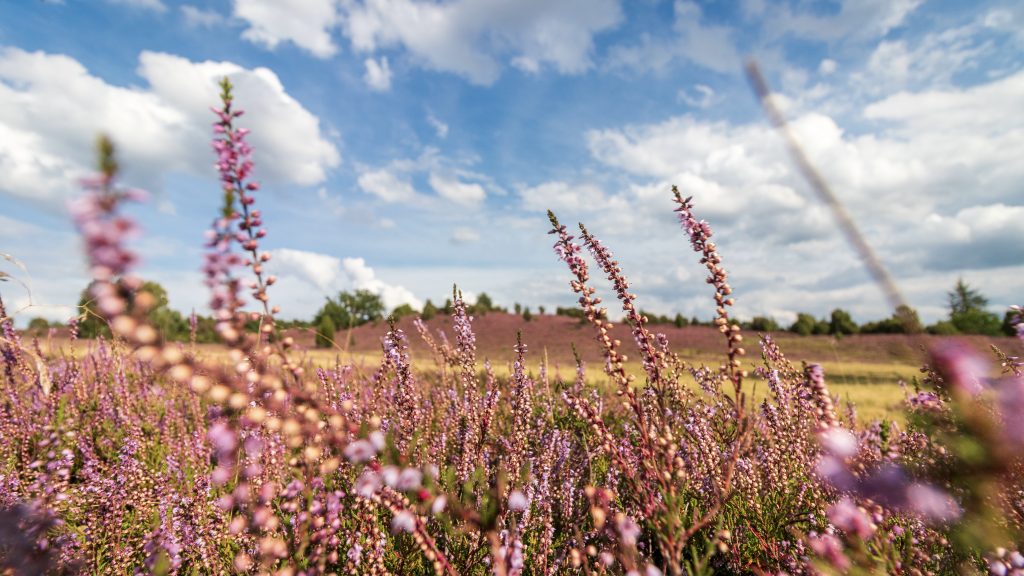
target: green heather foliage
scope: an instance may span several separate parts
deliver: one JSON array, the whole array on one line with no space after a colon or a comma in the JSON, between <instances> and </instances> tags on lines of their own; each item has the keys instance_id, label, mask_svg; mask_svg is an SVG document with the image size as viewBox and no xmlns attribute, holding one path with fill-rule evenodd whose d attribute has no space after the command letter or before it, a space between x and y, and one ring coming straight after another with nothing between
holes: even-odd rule
<instances>
[{"instance_id":1,"label":"green heather foliage","mask_svg":"<svg viewBox=\"0 0 1024 576\"><path fill-rule=\"evenodd\" d=\"M639 310L624 273L608 248L581 224L577 238L549 212L555 255L570 271L572 292L604 358L589 368L604 373L596 385L581 361L571 370L553 370L519 337L508 376L500 376L479 356L471 312L457 290L446 304L451 333L438 334L415 322L427 351L413 363L408 336L391 320L377 362L318 366L281 330L261 266L271 255L261 251L253 167L229 81L224 79L213 142L225 205L213 221L204 268L211 290L211 329L227 351L220 357L198 356L193 348L167 340L180 327L159 287L136 279L121 207L138 196L117 186L112 142L101 140L100 177L89 180L73 211L94 279L82 302L111 337L48 354L23 342L0 301L0 574L271 574L280 575L377 574L466 576L792 574L1017 574L1023 568L1024 516L1024 363L996 349L1003 373L996 375L975 351L947 339L931 347L921 378L907 388L905 424L860 421L853 406L836 406L822 366L790 361L769 334L750 343L730 314L735 297L708 223L695 217L693 201L672 190L692 266L702 266L709 286L708 307L722 339L722 357L708 366L684 362ZM381 298L364 290L329 297L313 324L322 335L382 318ZM623 342L609 336L609 317L591 277L607 277L633 338ZM799 333L845 333L848 316L835 311L831 323L801 313L793 328ZM887 331L919 332L912 309L902 309L884 322ZM953 315L984 309L978 294L960 292ZM1008 326L1018 327L1022 311L1015 307Z\"/></svg>"}]
</instances>

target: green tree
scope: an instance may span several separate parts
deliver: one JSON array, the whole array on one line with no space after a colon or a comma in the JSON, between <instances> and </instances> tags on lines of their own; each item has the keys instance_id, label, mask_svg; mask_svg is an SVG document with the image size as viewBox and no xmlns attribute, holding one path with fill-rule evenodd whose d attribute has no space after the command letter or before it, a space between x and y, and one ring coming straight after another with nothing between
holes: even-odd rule
<instances>
[{"instance_id":1,"label":"green tree","mask_svg":"<svg viewBox=\"0 0 1024 576\"><path fill-rule=\"evenodd\" d=\"M972 310L983 309L988 305L988 299L978 291L972 288L961 278L959 278L952 291L947 293L948 304L951 316L961 313L968 312Z\"/></svg>"},{"instance_id":2,"label":"green tree","mask_svg":"<svg viewBox=\"0 0 1024 576\"><path fill-rule=\"evenodd\" d=\"M891 317L882 320L870 322L863 325L860 330L861 333L891 333L889 334L902 333L909 334L922 332L922 328L917 311L909 306L903 305L899 305Z\"/></svg>"},{"instance_id":3,"label":"green tree","mask_svg":"<svg viewBox=\"0 0 1024 576\"><path fill-rule=\"evenodd\" d=\"M492 299L487 294L482 292L477 298L475 303L470 310L472 314L482 316L495 309Z\"/></svg>"},{"instance_id":4,"label":"green tree","mask_svg":"<svg viewBox=\"0 0 1024 576\"><path fill-rule=\"evenodd\" d=\"M527 306L523 308L522 316L523 318L526 322L530 322L532 320L533 316L528 306Z\"/></svg>"},{"instance_id":5,"label":"green tree","mask_svg":"<svg viewBox=\"0 0 1024 576\"><path fill-rule=\"evenodd\" d=\"M959 332L967 334L980 334L992 336L1000 335L1003 331L1002 323L997 315L986 310L989 300L978 291L970 287L961 277L951 292L947 293L950 312L950 321Z\"/></svg>"},{"instance_id":6,"label":"green tree","mask_svg":"<svg viewBox=\"0 0 1024 576\"><path fill-rule=\"evenodd\" d=\"M1018 334L1017 329L1018 324L1024 321L1020 314L1013 310L1008 310L1004 316L1002 324L1002 329L1005 335L1010 336L1015 336Z\"/></svg>"},{"instance_id":7,"label":"green tree","mask_svg":"<svg viewBox=\"0 0 1024 576\"><path fill-rule=\"evenodd\" d=\"M336 333L336 327L330 315L326 314L322 316L317 324L315 335L315 346L318 348L329 348L333 346Z\"/></svg>"},{"instance_id":8,"label":"green tree","mask_svg":"<svg viewBox=\"0 0 1024 576\"><path fill-rule=\"evenodd\" d=\"M538 306L538 311L539 315L544 315L545 313L545 308L542 304L541 306Z\"/></svg>"},{"instance_id":9,"label":"green tree","mask_svg":"<svg viewBox=\"0 0 1024 576\"><path fill-rule=\"evenodd\" d=\"M416 310L408 303L405 303L398 306L391 312L391 316L398 320L402 318L402 317L414 315L416 314Z\"/></svg>"},{"instance_id":10,"label":"green tree","mask_svg":"<svg viewBox=\"0 0 1024 576\"><path fill-rule=\"evenodd\" d=\"M796 321L790 326L789 331L793 332L802 336L807 336L813 333L817 322L812 315L805 313L798 313Z\"/></svg>"},{"instance_id":11,"label":"green tree","mask_svg":"<svg viewBox=\"0 0 1024 576\"><path fill-rule=\"evenodd\" d=\"M927 332L931 334L946 336L955 335L960 333L958 329L953 324L953 323L947 320L939 321L934 324L927 327Z\"/></svg>"},{"instance_id":12,"label":"green tree","mask_svg":"<svg viewBox=\"0 0 1024 576\"><path fill-rule=\"evenodd\" d=\"M35 317L29 321L27 328L30 333L37 335L43 335L48 331L50 324L45 318Z\"/></svg>"},{"instance_id":13,"label":"green tree","mask_svg":"<svg viewBox=\"0 0 1024 576\"><path fill-rule=\"evenodd\" d=\"M339 300L343 307L348 311L354 326L358 326L383 319L385 308L382 300L380 296L367 290L360 289L353 292L342 292L339 296Z\"/></svg>"},{"instance_id":14,"label":"green tree","mask_svg":"<svg viewBox=\"0 0 1024 576\"><path fill-rule=\"evenodd\" d=\"M353 292L344 291L339 293L336 299L328 297L327 301L314 318L314 324L319 326L324 316L329 316L337 329L348 329L382 319L385 311L384 304L379 296L367 290L357 290Z\"/></svg>"},{"instance_id":15,"label":"green tree","mask_svg":"<svg viewBox=\"0 0 1024 576\"><path fill-rule=\"evenodd\" d=\"M516 302L514 305L514 312L517 316L522 314L522 306L520 303Z\"/></svg>"},{"instance_id":16,"label":"green tree","mask_svg":"<svg viewBox=\"0 0 1024 576\"><path fill-rule=\"evenodd\" d=\"M428 299L425 303L422 311L420 316L422 320L427 321L431 319L436 316L438 312L438 308Z\"/></svg>"},{"instance_id":17,"label":"green tree","mask_svg":"<svg viewBox=\"0 0 1024 576\"><path fill-rule=\"evenodd\" d=\"M180 341L187 340L189 336L189 328L187 320L177 311L169 308L169 300L165 289L159 283L148 281L143 283L137 292L148 292L156 301L156 305L149 310L147 317L151 324L168 340L176 340Z\"/></svg>"},{"instance_id":18,"label":"green tree","mask_svg":"<svg viewBox=\"0 0 1024 576\"><path fill-rule=\"evenodd\" d=\"M677 313L674 319L674 323L675 327L680 328L686 327L689 323L688 319L681 314L682 313Z\"/></svg>"},{"instance_id":19,"label":"green tree","mask_svg":"<svg viewBox=\"0 0 1024 576\"><path fill-rule=\"evenodd\" d=\"M751 330L758 332L777 332L780 328L778 324L773 318L762 316L755 316L751 321L749 325Z\"/></svg>"},{"instance_id":20,"label":"green tree","mask_svg":"<svg viewBox=\"0 0 1024 576\"><path fill-rule=\"evenodd\" d=\"M829 325L829 334L836 335L848 335L855 334L859 331L859 327L848 312L841 309L834 309L831 313Z\"/></svg>"},{"instance_id":21,"label":"green tree","mask_svg":"<svg viewBox=\"0 0 1024 576\"><path fill-rule=\"evenodd\" d=\"M159 331L166 340L183 340L188 338L189 332L188 323L179 312L170 308L166 291L159 283L148 281L143 283L135 293L129 296L133 301L138 293L147 292L154 298L155 303L147 313L147 318L151 325ZM109 338L111 334L109 327L95 306L95 300L92 294L93 283L92 282L81 294L78 306L79 314L81 319L78 326L80 338L95 338L101 336Z\"/></svg>"}]
</instances>

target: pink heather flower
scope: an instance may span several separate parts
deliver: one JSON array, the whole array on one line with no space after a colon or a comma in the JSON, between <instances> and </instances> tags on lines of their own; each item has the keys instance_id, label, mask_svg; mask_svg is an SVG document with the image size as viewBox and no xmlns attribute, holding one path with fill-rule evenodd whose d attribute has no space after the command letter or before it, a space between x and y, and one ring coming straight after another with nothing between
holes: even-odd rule
<instances>
[{"instance_id":1,"label":"pink heather flower","mask_svg":"<svg viewBox=\"0 0 1024 576\"><path fill-rule=\"evenodd\" d=\"M362 546L358 543L354 543L347 552L346 556L350 562L352 562L355 566L359 566L361 561L362 555Z\"/></svg>"},{"instance_id":2,"label":"pink heather flower","mask_svg":"<svg viewBox=\"0 0 1024 576\"><path fill-rule=\"evenodd\" d=\"M640 528L635 521L627 516L623 515L618 517L617 522L617 528L623 543L629 546L635 546L641 532Z\"/></svg>"},{"instance_id":3,"label":"pink heather flower","mask_svg":"<svg viewBox=\"0 0 1024 576\"><path fill-rule=\"evenodd\" d=\"M374 444L367 440L360 439L352 442L344 448L343 455L350 461L356 463L361 463L366 462L374 458L377 453L377 449Z\"/></svg>"},{"instance_id":4,"label":"pink heather flower","mask_svg":"<svg viewBox=\"0 0 1024 576\"><path fill-rule=\"evenodd\" d=\"M224 422L217 422L210 426L207 436L213 446L218 453L223 454L233 451L237 445L237 439L233 430L227 426Z\"/></svg>"},{"instance_id":5,"label":"pink heather flower","mask_svg":"<svg viewBox=\"0 0 1024 576\"><path fill-rule=\"evenodd\" d=\"M382 488L383 482L379 473L367 468L360 475L356 480L354 486L354 490L357 495L363 498L371 498Z\"/></svg>"},{"instance_id":6,"label":"pink heather flower","mask_svg":"<svg viewBox=\"0 0 1024 576\"><path fill-rule=\"evenodd\" d=\"M929 485L916 482L907 488L906 493L909 508L927 521L935 523L946 523L958 519L962 512L960 506L944 491Z\"/></svg>"},{"instance_id":7,"label":"pink heather flower","mask_svg":"<svg viewBox=\"0 0 1024 576\"><path fill-rule=\"evenodd\" d=\"M857 480L849 470L844 462L839 458L829 455L825 455L819 460L816 466L816 473L824 480L839 490L851 490L855 487Z\"/></svg>"},{"instance_id":8,"label":"pink heather flower","mask_svg":"<svg viewBox=\"0 0 1024 576\"><path fill-rule=\"evenodd\" d=\"M1008 559L1012 567L1017 568L1024 568L1024 556L1020 552L1015 550L1008 555Z\"/></svg>"},{"instance_id":9,"label":"pink heather flower","mask_svg":"<svg viewBox=\"0 0 1024 576\"><path fill-rule=\"evenodd\" d=\"M422 481L422 473L420 470L413 468L405 468L400 473L394 488L400 491L410 491L418 489L421 485Z\"/></svg>"},{"instance_id":10,"label":"pink heather flower","mask_svg":"<svg viewBox=\"0 0 1024 576\"><path fill-rule=\"evenodd\" d=\"M447 503L447 498L443 495L439 495L433 502L431 506L431 513L435 515L439 514L444 511Z\"/></svg>"},{"instance_id":11,"label":"pink heather flower","mask_svg":"<svg viewBox=\"0 0 1024 576\"><path fill-rule=\"evenodd\" d=\"M520 490L513 490L509 496L508 501L508 506L510 510L520 512L525 511L529 506L529 502L526 496Z\"/></svg>"},{"instance_id":12,"label":"pink heather flower","mask_svg":"<svg viewBox=\"0 0 1024 576\"><path fill-rule=\"evenodd\" d=\"M416 527L416 520L414 515L410 512L406 510L401 510L393 516L391 524L392 531L393 533L402 532L412 533Z\"/></svg>"},{"instance_id":13,"label":"pink heather flower","mask_svg":"<svg viewBox=\"0 0 1024 576\"><path fill-rule=\"evenodd\" d=\"M908 398L908 402L913 409L918 410L937 410L941 408L942 403L938 396L935 393L927 391L921 391Z\"/></svg>"},{"instance_id":14,"label":"pink heather flower","mask_svg":"<svg viewBox=\"0 0 1024 576\"><path fill-rule=\"evenodd\" d=\"M859 508L849 497L845 497L828 509L828 519L833 525L847 533L858 537L863 540L868 539L875 532L876 527L863 509Z\"/></svg>"},{"instance_id":15,"label":"pink heather flower","mask_svg":"<svg viewBox=\"0 0 1024 576\"><path fill-rule=\"evenodd\" d=\"M931 354L936 367L942 375L949 390L963 394L969 397L977 396L984 388L982 379L989 373L989 364L973 350L961 343L955 342L943 342L932 349Z\"/></svg>"},{"instance_id":16,"label":"pink heather flower","mask_svg":"<svg viewBox=\"0 0 1024 576\"><path fill-rule=\"evenodd\" d=\"M1002 422L1004 434L1007 440L1018 446L1024 446L1024 402L1024 377L1015 377L1002 378L996 385L997 391L997 406Z\"/></svg>"},{"instance_id":17,"label":"pink heather flower","mask_svg":"<svg viewBox=\"0 0 1024 576\"><path fill-rule=\"evenodd\" d=\"M645 576L663 576L663 572L659 569L653 565L648 564L645 569Z\"/></svg>"},{"instance_id":18,"label":"pink heather flower","mask_svg":"<svg viewBox=\"0 0 1024 576\"><path fill-rule=\"evenodd\" d=\"M386 446L386 438L383 432L376 430L378 431L370 432L369 439L373 447L378 451L384 450Z\"/></svg>"},{"instance_id":19,"label":"pink heather flower","mask_svg":"<svg viewBox=\"0 0 1024 576\"><path fill-rule=\"evenodd\" d=\"M828 454L841 458L851 458L857 455L858 445L856 436L851 432L842 428L830 428L819 434L819 440L823 448Z\"/></svg>"},{"instance_id":20,"label":"pink heather flower","mask_svg":"<svg viewBox=\"0 0 1024 576\"><path fill-rule=\"evenodd\" d=\"M845 556L842 544L836 536L829 534L818 536L811 536L808 541L809 546L817 555L837 569L844 572L850 565L849 559Z\"/></svg>"},{"instance_id":21,"label":"pink heather flower","mask_svg":"<svg viewBox=\"0 0 1024 576\"><path fill-rule=\"evenodd\" d=\"M380 472L381 477L386 485L389 487L394 488L398 482L399 472L399 468L396 466L390 465L382 468Z\"/></svg>"}]
</instances>

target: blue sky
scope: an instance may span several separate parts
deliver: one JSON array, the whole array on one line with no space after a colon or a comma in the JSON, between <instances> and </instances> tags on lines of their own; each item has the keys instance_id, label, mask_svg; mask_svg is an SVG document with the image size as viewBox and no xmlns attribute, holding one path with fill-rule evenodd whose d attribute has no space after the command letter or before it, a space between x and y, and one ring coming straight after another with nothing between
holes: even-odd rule
<instances>
[{"instance_id":1,"label":"blue sky","mask_svg":"<svg viewBox=\"0 0 1024 576\"><path fill-rule=\"evenodd\" d=\"M551 208L568 224L583 220L617 255L645 309L707 317L714 311L702 271L672 215L671 183L694 197L697 213L711 222L736 293L739 316L769 315L786 322L800 310L822 315L840 306L862 321L888 315L886 303L819 203L793 169L777 135L768 127L741 73L744 57L757 57L799 137L926 322L944 316L945 294L960 275L990 298L994 311L1020 300L1024 261L1024 7L1018 2L883 0L694 2L642 0L254 0L182 3L165 0L21 0L0 4L0 250L26 264L27 274L6 261L2 266L31 288L9 282L2 293L24 324L31 315L64 320L88 280L65 206L90 168L95 135L109 133L120 147L125 182L151 190L152 200L132 211L143 226L141 274L167 286L174 308L203 311L207 297L199 276L202 237L220 198L208 142L219 77L232 77L255 151L273 269L282 280L271 295L287 317L310 317L327 295L351 288L373 289L390 305L443 300L454 282L470 295L485 291L499 304L570 305L568 275L551 251L544 210Z\"/></svg>"}]
</instances>

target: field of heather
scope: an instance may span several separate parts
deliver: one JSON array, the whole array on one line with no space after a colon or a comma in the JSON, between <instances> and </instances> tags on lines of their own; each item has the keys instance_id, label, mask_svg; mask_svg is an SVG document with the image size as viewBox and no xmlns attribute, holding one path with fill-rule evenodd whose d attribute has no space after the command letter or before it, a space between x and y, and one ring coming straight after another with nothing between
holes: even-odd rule
<instances>
[{"instance_id":1,"label":"field of heather","mask_svg":"<svg viewBox=\"0 0 1024 576\"><path fill-rule=\"evenodd\" d=\"M57 58L61 76L89 85L69 101L103 90L126 108L95 106L109 123L130 125L120 140L99 136L94 167L68 206L90 281L69 321L26 317L48 312L16 274L0 271L0 575L436 575L440 576L953 575L1024 575L1024 308L1005 305L997 314L975 285L957 277L946 320L931 298L925 327L907 296L928 299L970 237L988 250L967 268L978 276L1004 274L984 286L1019 283L1018 216L993 193L985 209L964 208L948 219L931 213L928 234L945 237L935 264L918 237L880 258L845 203L849 191L832 192L795 137L840 142L843 130L817 116L791 131L754 62L747 77L773 128L733 130L724 119L696 130L700 140L723 139L707 169L724 167L723 183L748 169L745 151L726 142L736 132L789 153L748 171L767 180L790 160L816 199L802 219L785 222L805 201L779 184L744 189L748 203L775 194L779 204L756 218L778 218L788 249L755 280L735 284L729 263L759 261L773 233L751 226L716 182L687 178L702 196L662 182L642 186L616 180L643 200L629 203L587 184L497 185L469 153L450 160L428 145L417 158L339 168L393 211L489 226L479 210L486 194L523 199L546 233L548 265L557 266L571 310L500 308L485 295L454 290L442 309L376 276L364 261L267 246L277 223L299 214L291 235L305 238L316 211L382 236L406 233L362 197L334 206L326 186L299 200L269 201L258 178L276 168L255 164L249 128L274 109L293 113L285 123L311 129L315 136L286 143L303 154L320 145L319 159L273 158L301 169L303 186L318 186L339 163L338 152L270 69L143 51L138 68L158 92L214 72L222 80L209 118L218 205L200 247L147 241L137 206L150 201L167 221L197 208L127 186L138 158L144 173L176 148L192 162L191 127L174 105L197 106L198 94L163 96L151 117L131 110L160 99L134 84L107 86L70 57ZM270 49L287 41L326 60L339 50L331 38L350 37L368 88L379 98L412 69L465 75L479 92L496 82L505 60L537 91L547 66L565 75L590 72L591 35L622 20L618 3L593 1L548 21L506 31L500 21L547 3L367 2L289 3L233 2L231 17L189 5L177 6L190 31L261 21L241 35ZM47 55L0 47L0 192L14 180L57 179L58 156L38 154L21 173L8 164L38 139L9 126L8 99L46 62ZM613 251L649 256L652 240L624 233L673 218L675 236L659 239L681 268L646 262L645 286L668 310L669 288L699 285L703 314L649 317ZM170 308L167 290L144 275L140 253L159 261L196 253L200 278L168 273L180 294L202 292L207 308L187 316ZM671 34L725 51L723 26L702 21L702 4L679 1ZM593 157L610 162L614 147L650 138L659 146L675 145L657 129L630 124L621 134L592 128L585 136ZM1014 31L1013 14L998 12L923 45L929 50L953 37L967 61L995 44L964 48L977 29ZM645 33L633 49L599 50L609 75L648 52L646 68L676 57ZM703 110L735 95L700 84L672 88L670 100ZM319 310L312 321L282 318L283 292L303 299L316 287ZM818 291L850 297L824 319L797 310L775 292L823 310ZM444 266L416 229L401 239L429 272ZM781 38L815 27L831 13L823 8L762 46L782 59ZM857 118L874 121L905 112L901 92ZM0 240L13 242L38 231L0 213ZM586 201L602 207L585 213L605 226L570 225L558 218ZM925 60L898 41L872 62ZM858 22L844 3L849 28L895 27L903 14ZM418 100L406 107L425 117L438 141L450 129ZM874 171L903 187L887 146ZM788 280L836 245L845 252L798 280ZM243 116L242 93L268 87L271 94ZM857 325L848 309L885 309L886 318ZM462 246L481 240L476 229L456 228L448 244ZM169 6L150 0L110 2L162 14ZM985 172L1000 177L997 145L987 146ZM168 141L129 136L164 122ZM22 264L5 250L4 263L50 274L48 262ZM512 116L479 140L496 138L525 120ZM452 205L433 206L413 186L428 186ZM503 58L480 53L458 60L480 38ZM352 290L337 292L339 269L362 281ZM465 260L485 269L489 248L464 252ZM654 189L669 209L646 221ZM517 228L507 219L500 246L511 252ZM759 291L759 305L741 309L744 285ZM311 101L337 97L319 84L302 95ZM36 100L24 96L13 115L35 113ZM837 72L836 60L814 64L823 79ZM786 113L809 105L801 99L779 99ZM388 28L371 10L401 12ZM721 228L750 235L731 247ZM850 182L874 178L840 164ZM468 40L446 19L457 9ZM808 85L806 73L789 72L786 83ZM892 276L884 261L907 266L906 276ZM744 22L766 8L744 2ZM672 130L691 130L696 120L670 121ZM641 23L667 20L664 13L642 14ZM870 133L855 142L870 149L878 143ZM532 164L502 148L509 164ZM406 38L429 27L429 42ZM394 140L417 140L403 125ZM554 50L563 37L587 40ZM360 74L331 70L347 83ZM344 111L359 117L375 103ZM856 91L876 94L857 77ZM546 217L533 204L552 202ZM154 26L154 43L170 32Z\"/></svg>"},{"instance_id":2,"label":"field of heather","mask_svg":"<svg viewBox=\"0 0 1024 576\"><path fill-rule=\"evenodd\" d=\"M656 328L641 314L609 249L583 227L576 238L550 214L556 256L568 266L583 315L577 319L492 312L473 318L458 291L444 318L389 320L334 335L327 350L312 349L311 334L277 328L268 275L247 148L226 80L214 134L226 202L209 235L205 268L219 344L169 341L151 323L157 299L132 273L131 222L120 209L139 194L119 188L113 146L101 140L99 172L74 208L94 279L89 295L111 338L80 340L76 334L20 335L3 312L3 375L6 393L0 412L0 560L10 573L220 573L655 574L847 572L969 573L987 566L994 574L1020 562L1013 547L1024 521L1020 413L1024 387L1015 339L961 340L921 335L798 338L746 332L729 317L734 298L707 222L696 217L692 202L675 193L682 228L708 278L716 308L714 327ZM613 323L590 283L591 274L608 276L624 318ZM246 284L256 308L243 305Z\"/></svg>"}]
</instances>

